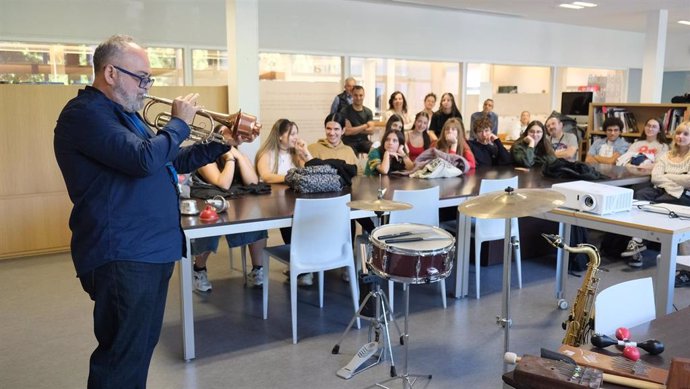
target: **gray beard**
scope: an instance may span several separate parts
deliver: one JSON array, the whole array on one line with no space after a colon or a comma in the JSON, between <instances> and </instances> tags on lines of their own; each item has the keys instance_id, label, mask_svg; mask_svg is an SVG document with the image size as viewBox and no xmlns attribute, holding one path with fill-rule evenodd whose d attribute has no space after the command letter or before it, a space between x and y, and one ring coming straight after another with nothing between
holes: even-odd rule
<instances>
[{"instance_id":1,"label":"gray beard","mask_svg":"<svg viewBox=\"0 0 690 389\"><path fill-rule=\"evenodd\" d=\"M114 86L113 91L114 95L118 98L119 102L127 112L136 112L141 110L144 106L144 98L138 98L136 94L133 97L129 96L121 86L118 84Z\"/></svg>"}]
</instances>

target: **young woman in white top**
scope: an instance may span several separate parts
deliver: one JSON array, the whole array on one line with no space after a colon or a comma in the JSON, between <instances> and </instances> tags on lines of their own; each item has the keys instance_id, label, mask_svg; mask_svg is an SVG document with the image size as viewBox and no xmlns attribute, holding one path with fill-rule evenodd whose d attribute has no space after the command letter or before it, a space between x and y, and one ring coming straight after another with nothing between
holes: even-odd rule
<instances>
[{"instance_id":1,"label":"young woman in white top","mask_svg":"<svg viewBox=\"0 0 690 389\"><path fill-rule=\"evenodd\" d=\"M635 194L635 199L663 203L669 203L690 206L690 121L679 124L675 131L670 151L656 158L651 174L651 186L638 190ZM647 248L641 238L635 238L629 241L625 252L620 255L633 258L628 264L633 267L642 267L642 258L639 254ZM679 244L679 254L684 255L690 254L690 241L686 241Z\"/></svg>"},{"instance_id":2,"label":"young woman in white top","mask_svg":"<svg viewBox=\"0 0 690 389\"><path fill-rule=\"evenodd\" d=\"M640 138L631 145L626 153L622 154L615 163L620 166L629 165L633 165L645 169L652 169L655 161L662 155L668 151L666 136L661 130L661 122L655 118L649 118L645 124L644 131L640 136Z\"/></svg>"},{"instance_id":3,"label":"young woman in white top","mask_svg":"<svg viewBox=\"0 0 690 389\"><path fill-rule=\"evenodd\" d=\"M266 140L259 149L256 155L256 167L260 178L266 183L284 183L285 177L289 169L299 167L304 167L304 164L312 158L304 141L298 138L298 128L296 124L287 119L279 119L274 125Z\"/></svg>"},{"instance_id":4,"label":"young woman in white top","mask_svg":"<svg viewBox=\"0 0 690 389\"><path fill-rule=\"evenodd\" d=\"M414 121L408 114L407 102L403 93L399 91L394 91L391 95L389 99L389 109L383 113L383 121L387 121L391 116L396 115L400 116L403 120L403 125L405 130L411 129Z\"/></svg>"},{"instance_id":5,"label":"young woman in white top","mask_svg":"<svg viewBox=\"0 0 690 389\"><path fill-rule=\"evenodd\" d=\"M256 155L256 166L259 177L266 183L272 184L285 182L285 176L290 168L304 167L304 164L312 158L304 141L298 138L298 128L295 123L287 119L279 119L273 126L266 140L259 149ZM310 286L313 282L313 273L307 273L298 276L298 286ZM286 244L289 244L291 240L291 227L280 229L281 237Z\"/></svg>"}]
</instances>

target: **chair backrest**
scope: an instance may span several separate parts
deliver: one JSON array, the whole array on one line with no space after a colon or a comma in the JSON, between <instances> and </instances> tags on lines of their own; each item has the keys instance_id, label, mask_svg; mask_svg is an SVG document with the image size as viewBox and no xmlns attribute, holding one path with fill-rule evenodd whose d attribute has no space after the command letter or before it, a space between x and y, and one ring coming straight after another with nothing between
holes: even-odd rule
<instances>
[{"instance_id":1,"label":"chair backrest","mask_svg":"<svg viewBox=\"0 0 690 389\"><path fill-rule=\"evenodd\" d=\"M609 287L599 292L595 301L595 332L608 335L613 335L618 327L632 327L649 321L655 318L655 305L652 278L648 277L624 282Z\"/></svg>"},{"instance_id":2,"label":"chair backrest","mask_svg":"<svg viewBox=\"0 0 690 389\"><path fill-rule=\"evenodd\" d=\"M495 240L505 236L505 219L476 219L475 226L475 235L479 234L486 237L494 237ZM498 191L503 191L509 186L515 189L518 187L518 176L505 179L481 179L479 194L483 194ZM511 228L514 234L517 230L517 219L513 219Z\"/></svg>"},{"instance_id":3,"label":"chair backrest","mask_svg":"<svg viewBox=\"0 0 690 389\"><path fill-rule=\"evenodd\" d=\"M352 258L352 247L350 231L350 210L347 204L350 200L350 194L338 197L311 199L297 199L293 216L291 242L291 261L299 260L303 265L321 264L333 258L341 257L345 254Z\"/></svg>"},{"instance_id":4,"label":"chair backrest","mask_svg":"<svg viewBox=\"0 0 690 389\"><path fill-rule=\"evenodd\" d=\"M394 211L390 213L389 223L417 223L426 225L439 226L439 187L436 186L431 188L419 190L396 190L393 194L393 200L408 203L412 205L413 209L402 211Z\"/></svg>"}]
</instances>

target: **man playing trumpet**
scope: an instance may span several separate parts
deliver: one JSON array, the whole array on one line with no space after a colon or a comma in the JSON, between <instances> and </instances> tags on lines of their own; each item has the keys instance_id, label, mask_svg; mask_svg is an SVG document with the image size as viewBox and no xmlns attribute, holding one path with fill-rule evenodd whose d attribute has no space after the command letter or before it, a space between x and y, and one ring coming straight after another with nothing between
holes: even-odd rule
<instances>
[{"instance_id":1,"label":"man playing trumpet","mask_svg":"<svg viewBox=\"0 0 690 389\"><path fill-rule=\"evenodd\" d=\"M94 302L94 330L98 345L90 359L88 388L145 388L149 364L160 334L168 286L175 262L183 256L184 236L180 224L178 197L177 171L190 172L213 161L230 150L230 146L219 143L196 144L186 147L179 146L190 134L189 126L197 112L197 93L179 97L172 102L171 118L167 125L155 134L145 125L137 112L143 107L145 96L154 81L146 51L127 36L116 35L101 43L95 51L93 61L95 80L66 105L60 115L55 129L54 148L73 206L69 224L72 231L71 251L76 271L83 288ZM224 131L223 136L232 143L230 135Z\"/></svg>"}]
</instances>

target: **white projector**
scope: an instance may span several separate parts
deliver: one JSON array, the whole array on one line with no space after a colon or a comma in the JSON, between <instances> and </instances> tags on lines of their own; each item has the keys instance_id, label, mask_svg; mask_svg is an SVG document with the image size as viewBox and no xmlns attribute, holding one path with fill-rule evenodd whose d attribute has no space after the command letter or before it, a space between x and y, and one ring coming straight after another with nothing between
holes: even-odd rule
<instances>
[{"instance_id":1,"label":"white projector","mask_svg":"<svg viewBox=\"0 0 690 389\"><path fill-rule=\"evenodd\" d=\"M602 215L618 212L630 211L632 207L633 193L632 189L625 188L585 181L570 182L552 185L552 189L561 193L566 197L565 203L561 207Z\"/></svg>"}]
</instances>

